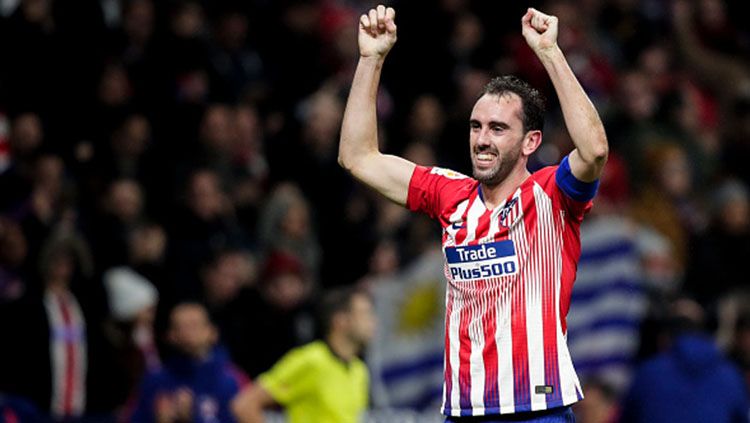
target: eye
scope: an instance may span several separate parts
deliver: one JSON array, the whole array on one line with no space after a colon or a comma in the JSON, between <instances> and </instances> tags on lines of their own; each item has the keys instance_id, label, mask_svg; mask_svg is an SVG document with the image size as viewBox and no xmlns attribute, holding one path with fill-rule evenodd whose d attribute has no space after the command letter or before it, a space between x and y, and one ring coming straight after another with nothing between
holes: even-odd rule
<instances>
[{"instance_id":1,"label":"eye","mask_svg":"<svg viewBox=\"0 0 750 423\"><path fill-rule=\"evenodd\" d=\"M492 125L491 128L492 131L497 133L502 132L505 128L499 125Z\"/></svg>"},{"instance_id":2,"label":"eye","mask_svg":"<svg viewBox=\"0 0 750 423\"><path fill-rule=\"evenodd\" d=\"M479 122L473 121L471 122L470 123L470 129L473 130L477 130L481 128L481 124L480 126Z\"/></svg>"}]
</instances>

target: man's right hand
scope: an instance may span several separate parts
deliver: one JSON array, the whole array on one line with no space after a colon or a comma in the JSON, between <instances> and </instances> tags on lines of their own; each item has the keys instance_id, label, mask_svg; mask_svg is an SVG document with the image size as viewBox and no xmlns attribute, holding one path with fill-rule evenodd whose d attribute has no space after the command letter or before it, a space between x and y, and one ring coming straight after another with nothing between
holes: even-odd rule
<instances>
[{"instance_id":1,"label":"man's right hand","mask_svg":"<svg viewBox=\"0 0 750 423\"><path fill-rule=\"evenodd\" d=\"M386 56L395 43L397 38L397 28L395 22L395 9L379 5L374 9L370 9L368 14L364 14L360 17L358 41L361 56L366 57L382 59Z\"/></svg>"}]
</instances>

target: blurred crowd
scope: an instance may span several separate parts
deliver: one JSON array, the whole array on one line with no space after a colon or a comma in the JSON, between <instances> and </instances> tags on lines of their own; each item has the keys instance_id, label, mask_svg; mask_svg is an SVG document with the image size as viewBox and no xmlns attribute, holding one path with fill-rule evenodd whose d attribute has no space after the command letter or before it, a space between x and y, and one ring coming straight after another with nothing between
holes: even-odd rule
<instances>
[{"instance_id":1,"label":"blurred crowd","mask_svg":"<svg viewBox=\"0 0 750 423\"><path fill-rule=\"evenodd\" d=\"M200 304L196 325L216 325L216 343L206 334L208 346L252 380L291 348L314 339L318 330L312 311L322 291L396 273L440 241L436 224L385 201L352 180L337 164L338 131L357 55L358 14L375 4L365 0L10 0L0 4L0 325L5 337L0 353L0 404L16 404L16 410L36 409L61 421L85 415L103 421L132 413L143 375L191 349L176 335L174 310ZM697 322L750 384L750 284L746 266L750 251L750 31L745 21L749 5L743 0L548 0L529 3L560 18L559 44L605 122L612 153L590 220L607 219L635 242L639 284L646 306L637 324L638 347L632 365L668 349L675 315ZM523 77L549 97L544 143L532 161L533 170L556 163L573 148L546 73L520 35L520 19L528 4L466 0L394 1L400 39L388 58L378 99L381 148L424 165L442 165L470 175L467 120L477 95L493 75L511 73ZM588 398L577 412L582 423L613 422L626 389L592 377Z\"/></svg>"}]
</instances>

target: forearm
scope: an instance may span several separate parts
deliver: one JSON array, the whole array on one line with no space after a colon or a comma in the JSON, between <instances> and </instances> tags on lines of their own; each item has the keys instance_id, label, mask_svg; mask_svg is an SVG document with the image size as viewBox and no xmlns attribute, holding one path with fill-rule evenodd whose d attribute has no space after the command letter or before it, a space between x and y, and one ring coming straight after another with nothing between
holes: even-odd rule
<instances>
[{"instance_id":1,"label":"forearm","mask_svg":"<svg viewBox=\"0 0 750 423\"><path fill-rule=\"evenodd\" d=\"M237 415L237 419L238 423L264 423L265 421L264 413L263 408L259 407L248 407L242 415Z\"/></svg>"},{"instance_id":2,"label":"forearm","mask_svg":"<svg viewBox=\"0 0 750 423\"><path fill-rule=\"evenodd\" d=\"M339 162L342 166L351 171L356 164L369 155L378 153L377 121L376 108L377 95L382 67L384 62L384 58L376 57L360 57L355 73L343 118L339 151Z\"/></svg>"},{"instance_id":3,"label":"forearm","mask_svg":"<svg viewBox=\"0 0 750 423\"><path fill-rule=\"evenodd\" d=\"M571 69L559 47L555 46L538 55L552 82L558 97L568 131L581 159L590 166L603 166L608 154L608 144L605 131L599 115Z\"/></svg>"},{"instance_id":4,"label":"forearm","mask_svg":"<svg viewBox=\"0 0 750 423\"><path fill-rule=\"evenodd\" d=\"M265 421L264 414L264 409L272 403L272 399L265 391L258 387L251 387L239 393L237 397L232 401L231 406L232 411L238 423L262 423Z\"/></svg>"}]
</instances>

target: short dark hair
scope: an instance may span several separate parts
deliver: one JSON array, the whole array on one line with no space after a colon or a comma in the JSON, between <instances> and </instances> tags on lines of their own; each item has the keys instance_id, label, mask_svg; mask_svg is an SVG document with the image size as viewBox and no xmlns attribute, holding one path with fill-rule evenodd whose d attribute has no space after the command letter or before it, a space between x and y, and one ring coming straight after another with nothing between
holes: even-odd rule
<instances>
[{"instance_id":1,"label":"short dark hair","mask_svg":"<svg viewBox=\"0 0 750 423\"><path fill-rule=\"evenodd\" d=\"M511 93L518 95L522 99L523 111L522 120L525 132L532 130L542 130L544 121L545 104L546 100L540 92L521 79L513 75L497 76L486 84L480 96L489 95L495 95L500 96Z\"/></svg>"},{"instance_id":2,"label":"short dark hair","mask_svg":"<svg viewBox=\"0 0 750 423\"><path fill-rule=\"evenodd\" d=\"M322 297L318 305L317 314L319 335L324 338L329 335L334 317L340 313L347 312L351 309L353 298L359 295L363 296L369 299L370 297L368 293L362 289L356 286L346 286L348 287L337 288L326 292Z\"/></svg>"}]
</instances>

